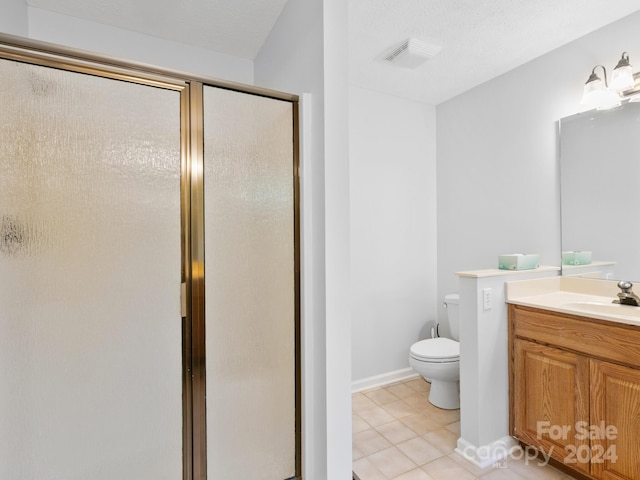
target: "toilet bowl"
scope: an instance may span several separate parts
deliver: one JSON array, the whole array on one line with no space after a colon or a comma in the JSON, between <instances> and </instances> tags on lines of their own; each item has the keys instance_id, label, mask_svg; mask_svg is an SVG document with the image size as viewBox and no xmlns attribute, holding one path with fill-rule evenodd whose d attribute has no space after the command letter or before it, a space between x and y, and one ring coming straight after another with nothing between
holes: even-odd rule
<instances>
[{"instance_id":1,"label":"toilet bowl","mask_svg":"<svg viewBox=\"0 0 640 480\"><path fill-rule=\"evenodd\" d=\"M418 341L411 346L409 357L410 366L418 373L431 382L429 397L429 402L435 406L444 409L456 409L460 407L459 392L459 364L460 346L457 340L459 332L458 326L458 312L459 294L450 294L445 297L445 302L451 335L454 339L440 337Z\"/></svg>"}]
</instances>

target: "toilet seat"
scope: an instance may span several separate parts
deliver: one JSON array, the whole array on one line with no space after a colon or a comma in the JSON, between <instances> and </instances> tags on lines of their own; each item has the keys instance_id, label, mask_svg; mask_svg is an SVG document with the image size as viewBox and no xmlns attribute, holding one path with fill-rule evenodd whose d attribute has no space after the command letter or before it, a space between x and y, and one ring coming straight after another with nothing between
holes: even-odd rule
<instances>
[{"instance_id":1,"label":"toilet seat","mask_svg":"<svg viewBox=\"0 0 640 480\"><path fill-rule=\"evenodd\" d=\"M419 361L438 363L453 362L459 361L460 349L459 342L447 338L440 337L424 340L414 343L410 349L410 356Z\"/></svg>"}]
</instances>

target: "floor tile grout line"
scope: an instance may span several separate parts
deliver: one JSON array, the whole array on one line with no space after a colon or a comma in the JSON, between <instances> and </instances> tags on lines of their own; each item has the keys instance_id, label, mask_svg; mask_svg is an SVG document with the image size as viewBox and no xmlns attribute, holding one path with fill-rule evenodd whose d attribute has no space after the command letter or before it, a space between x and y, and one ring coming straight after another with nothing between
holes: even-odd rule
<instances>
[{"instance_id":1,"label":"floor tile grout line","mask_svg":"<svg viewBox=\"0 0 640 480\"><path fill-rule=\"evenodd\" d=\"M369 391L356 392L353 396L360 395L372 403L369 408L362 409L354 408L352 412L352 418L357 415L369 428L361 430L353 435L370 430L380 436L390 446L385 446L376 451L360 457L354 460L354 464L361 460L367 460L371 468L378 472L377 478L387 480L395 480L399 477L389 478L373 463L369 460L371 456L390 448L394 448L416 466L401 474L400 477L418 468L429 476L429 472L422 467L439 462L457 463L459 468L474 479L481 480L497 469L490 469L479 474L474 473L472 465L466 466L453 456L454 449L449 447L442 449L427 437L434 439L439 435L458 437L460 433L460 411L442 410L429 404L427 399L429 391L429 386L418 383L419 379L415 378L407 381L398 382L386 387L376 387L370 391L378 391L395 386L397 391L404 390L397 385L404 385L413 390L412 395L418 395L423 398L424 402L416 413L398 417L386 409L386 406L401 400L413 409L419 408L404 402L405 398L387 391L397 398L381 404L366 395ZM397 442L393 442L378 429L395 421L403 423L401 419L414 416L431 420L438 427L421 434L405 424L409 429L415 432L417 436ZM398 445L419 438L425 440L442 454L422 464L420 464L404 452ZM374 426L361 416L361 411L377 407L394 419ZM568 478L563 476L551 469L550 477L545 474L545 478L560 480ZM513 478L525 480L520 471L512 471L508 474ZM353 480L370 480L357 474L354 467ZM385 397L385 393L379 393L374 396L380 399ZM421 385L419 390L415 389L413 385ZM438 480L446 477L429 477ZM412 385L407 385L410 381Z\"/></svg>"}]
</instances>

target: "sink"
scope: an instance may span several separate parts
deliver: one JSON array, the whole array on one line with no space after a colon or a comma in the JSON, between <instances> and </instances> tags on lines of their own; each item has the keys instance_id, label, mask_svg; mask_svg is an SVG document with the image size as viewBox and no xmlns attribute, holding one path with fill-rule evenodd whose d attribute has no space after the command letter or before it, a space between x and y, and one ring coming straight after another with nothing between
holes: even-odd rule
<instances>
[{"instance_id":1,"label":"sink","mask_svg":"<svg viewBox=\"0 0 640 480\"><path fill-rule=\"evenodd\" d=\"M597 315L603 315L636 319L640 320L640 307L610 303L586 301L577 301L575 302L569 302L564 304L563 307L583 313L587 313Z\"/></svg>"}]
</instances>

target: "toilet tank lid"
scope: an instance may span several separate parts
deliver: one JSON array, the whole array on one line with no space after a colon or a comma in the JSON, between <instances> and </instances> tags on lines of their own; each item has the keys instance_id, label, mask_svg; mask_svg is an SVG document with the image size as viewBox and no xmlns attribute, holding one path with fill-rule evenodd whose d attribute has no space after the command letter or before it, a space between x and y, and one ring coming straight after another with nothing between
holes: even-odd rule
<instances>
[{"instance_id":1,"label":"toilet tank lid","mask_svg":"<svg viewBox=\"0 0 640 480\"><path fill-rule=\"evenodd\" d=\"M447 294L444 298L444 303L449 304L459 304L459 294L457 293L450 293L452 294Z\"/></svg>"}]
</instances>

